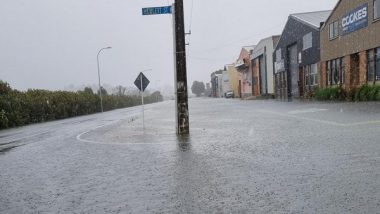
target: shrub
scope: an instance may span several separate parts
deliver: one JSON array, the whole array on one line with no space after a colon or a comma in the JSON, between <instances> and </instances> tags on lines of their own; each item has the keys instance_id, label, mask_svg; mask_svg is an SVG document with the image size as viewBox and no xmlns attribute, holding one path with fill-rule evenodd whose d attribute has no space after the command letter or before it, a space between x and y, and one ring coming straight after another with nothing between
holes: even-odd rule
<instances>
[{"instance_id":1,"label":"shrub","mask_svg":"<svg viewBox=\"0 0 380 214\"><path fill-rule=\"evenodd\" d=\"M380 94L380 86L376 85L364 85L360 87L356 89L356 90L354 98L355 101L373 101L380 100L379 98Z\"/></svg>"},{"instance_id":2,"label":"shrub","mask_svg":"<svg viewBox=\"0 0 380 214\"><path fill-rule=\"evenodd\" d=\"M374 86L373 86L369 94L369 99L372 101L376 101L377 99L377 97L380 92L380 86L378 85Z\"/></svg>"},{"instance_id":3,"label":"shrub","mask_svg":"<svg viewBox=\"0 0 380 214\"><path fill-rule=\"evenodd\" d=\"M317 88L315 93L315 97L316 99L321 101L334 100L345 100L347 96L345 90L341 87L335 87L333 88L322 88L324 89Z\"/></svg>"}]
</instances>

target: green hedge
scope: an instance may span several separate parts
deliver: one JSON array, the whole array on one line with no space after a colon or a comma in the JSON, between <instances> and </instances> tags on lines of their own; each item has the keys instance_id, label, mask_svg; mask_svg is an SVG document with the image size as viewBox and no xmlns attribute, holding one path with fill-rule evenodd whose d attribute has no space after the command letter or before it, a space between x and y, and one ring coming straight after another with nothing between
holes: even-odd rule
<instances>
[{"instance_id":1,"label":"green hedge","mask_svg":"<svg viewBox=\"0 0 380 214\"><path fill-rule=\"evenodd\" d=\"M325 88L321 89L316 89L315 96L316 100L327 101L329 100L336 101L348 100L353 101L380 101L380 85L364 85L355 89L350 92L345 91L342 87Z\"/></svg>"},{"instance_id":2,"label":"green hedge","mask_svg":"<svg viewBox=\"0 0 380 214\"><path fill-rule=\"evenodd\" d=\"M333 88L322 88L324 89L317 88L315 92L315 97L316 99L321 101L332 100L343 100L347 99L347 94L345 90L343 88L339 87L335 87Z\"/></svg>"},{"instance_id":3,"label":"green hedge","mask_svg":"<svg viewBox=\"0 0 380 214\"><path fill-rule=\"evenodd\" d=\"M36 123L61 119L100 112L100 100L98 95L91 92L91 90L74 92L59 91L35 90L29 90L25 92L22 92L12 89L9 84L0 80L0 129L2 129ZM103 98L103 102L104 110L107 111L115 109L141 105L141 98L138 96L127 96L105 95ZM163 99L159 91L145 97L145 102L146 104L162 101Z\"/></svg>"},{"instance_id":4,"label":"green hedge","mask_svg":"<svg viewBox=\"0 0 380 214\"><path fill-rule=\"evenodd\" d=\"M355 102L356 101L380 101L380 85L364 85L356 89L354 97Z\"/></svg>"}]
</instances>

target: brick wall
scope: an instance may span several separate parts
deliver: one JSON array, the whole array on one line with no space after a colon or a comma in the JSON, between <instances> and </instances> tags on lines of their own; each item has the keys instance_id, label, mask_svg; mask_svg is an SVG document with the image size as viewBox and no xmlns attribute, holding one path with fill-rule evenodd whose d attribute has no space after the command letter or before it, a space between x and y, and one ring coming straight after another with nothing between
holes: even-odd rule
<instances>
[{"instance_id":1,"label":"brick wall","mask_svg":"<svg viewBox=\"0 0 380 214\"><path fill-rule=\"evenodd\" d=\"M321 62L321 67L320 72L321 70L319 77L320 75L319 84L321 88L325 88L326 87L327 77L327 62Z\"/></svg>"},{"instance_id":2,"label":"brick wall","mask_svg":"<svg viewBox=\"0 0 380 214\"><path fill-rule=\"evenodd\" d=\"M363 51L359 53L359 85L363 85L367 83L367 55L366 51Z\"/></svg>"},{"instance_id":3,"label":"brick wall","mask_svg":"<svg viewBox=\"0 0 380 214\"><path fill-rule=\"evenodd\" d=\"M352 83L351 77L352 73L351 75L351 57L350 55L343 57L343 61L345 65L345 83L343 87L347 90L350 91L352 87L351 86L351 81Z\"/></svg>"}]
</instances>

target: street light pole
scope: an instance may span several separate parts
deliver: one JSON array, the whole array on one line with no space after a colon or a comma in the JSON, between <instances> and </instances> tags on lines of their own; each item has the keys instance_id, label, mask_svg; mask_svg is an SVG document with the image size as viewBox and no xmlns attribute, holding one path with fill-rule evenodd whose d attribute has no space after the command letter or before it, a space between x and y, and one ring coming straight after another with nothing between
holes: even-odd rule
<instances>
[{"instance_id":1,"label":"street light pole","mask_svg":"<svg viewBox=\"0 0 380 214\"><path fill-rule=\"evenodd\" d=\"M99 91L100 101L101 106L101 110L102 114L104 112L103 107L102 91L100 78L100 69L99 60L99 56L102 51L106 49L110 49L113 47L108 47L100 49L97 55L97 60L98 76Z\"/></svg>"}]
</instances>

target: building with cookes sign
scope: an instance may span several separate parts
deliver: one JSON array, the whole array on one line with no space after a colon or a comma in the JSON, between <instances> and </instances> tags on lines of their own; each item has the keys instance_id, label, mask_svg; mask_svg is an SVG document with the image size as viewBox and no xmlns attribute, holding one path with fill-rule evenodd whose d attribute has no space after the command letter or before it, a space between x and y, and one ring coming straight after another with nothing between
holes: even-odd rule
<instances>
[{"instance_id":1,"label":"building with cookes sign","mask_svg":"<svg viewBox=\"0 0 380 214\"><path fill-rule=\"evenodd\" d=\"M373 84L380 83L380 0L340 0L337 4L321 30L321 87L334 87L341 86L348 92L357 87L364 84Z\"/></svg>"},{"instance_id":2,"label":"building with cookes sign","mask_svg":"<svg viewBox=\"0 0 380 214\"><path fill-rule=\"evenodd\" d=\"M320 59L320 28L329 16L332 11L317 11L315 12L300 13L290 15L277 45L274 51L274 57L275 95L277 100L289 100L293 98L299 98L310 95L318 85L319 81L318 74Z\"/></svg>"}]
</instances>

